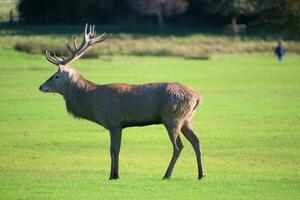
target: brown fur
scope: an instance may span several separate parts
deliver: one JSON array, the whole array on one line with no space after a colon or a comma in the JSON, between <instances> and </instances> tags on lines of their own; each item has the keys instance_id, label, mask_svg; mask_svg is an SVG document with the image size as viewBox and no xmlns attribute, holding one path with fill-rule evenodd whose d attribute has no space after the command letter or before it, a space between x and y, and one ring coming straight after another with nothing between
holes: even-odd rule
<instances>
[{"instance_id":1,"label":"brown fur","mask_svg":"<svg viewBox=\"0 0 300 200\"><path fill-rule=\"evenodd\" d=\"M55 88L55 84L51 83L56 79L50 78L41 86L41 90L46 87L49 92L58 92L64 97L67 109L74 117L86 119L95 122L109 130L114 135L119 133L124 128L134 126L141 126L155 124L164 124L169 134L169 136L174 147L174 154L169 167L164 178L169 178L175 163L183 146L181 142L176 142L180 139L179 134L183 129L187 129L186 134L192 135L191 144L195 143L195 152L200 151L199 142L196 136L192 131L191 126L191 122L195 109L203 101L197 92L178 83L154 83L139 85L123 84L119 83L103 85L97 85L85 79L77 72L69 67L64 67L54 74L54 78L58 73L63 81L59 83L59 87L64 89ZM197 156L199 173L199 178L203 178L204 174L202 165L201 154ZM118 173L114 166L111 173L111 179L118 178Z\"/></svg>"},{"instance_id":2,"label":"brown fur","mask_svg":"<svg viewBox=\"0 0 300 200\"><path fill-rule=\"evenodd\" d=\"M81 57L92 44L100 42L107 38L105 35L97 37L93 26L88 34L86 25L85 38L79 48L73 50L68 47L72 54L71 58L61 59L51 56L50 52L46 52L47 60L58 66L60 69L39 87L42 92L52 92L61 94L65 100L67 111L75 117L90 120L108 129L110 133L111 143L110 149L111 157L111 170L110 179L118 179L119 154L121 142L122 129L127 127L136 126L142 126L154 124L162 124L165 126L173 146L173 155L164 178L170 178L173 168L182 149L183 145L179 134L182 133L192 145L196 154L198 169L198 178L200 179L205 176L203 168L200 145L200 141L192 129L192 118L196 108L202 102L202 98L197 92L178 83L153 83L137 85L117 83L104 85L97 85L85 79L76 71L67 64Z\"/></svg>"}]
</instances>

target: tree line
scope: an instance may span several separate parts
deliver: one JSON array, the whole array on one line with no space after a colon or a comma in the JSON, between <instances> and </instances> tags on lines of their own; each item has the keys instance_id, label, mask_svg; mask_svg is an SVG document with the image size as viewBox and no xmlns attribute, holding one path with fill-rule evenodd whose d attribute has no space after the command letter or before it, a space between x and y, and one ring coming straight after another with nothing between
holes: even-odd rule
<instances>
[{"instance_id":1,"label":"tree line","mask_svg":"<svg viewBox=\"0 0 300 200\"><path fill-rule=\"evenodd\" d=\"M20 15L20 21L24 23L83 23L87 22L98 23L116 24L133 23L147 23L156 22L161 31L165 23L199 25L221 25L231 23L233 30L237 29L237 24L245 24L255 27L261 27L276 31L292 32L296 33L300 32L300 0L83 0L21 0L18 5Z\"/></svg>"}]
</instances>

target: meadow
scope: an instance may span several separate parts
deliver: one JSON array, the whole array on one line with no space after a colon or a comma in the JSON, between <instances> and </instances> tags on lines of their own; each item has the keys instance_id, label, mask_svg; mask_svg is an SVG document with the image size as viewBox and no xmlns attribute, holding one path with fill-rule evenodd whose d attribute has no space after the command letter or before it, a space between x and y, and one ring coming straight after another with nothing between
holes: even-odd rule
<instances>
[{"instance_id":1,"label":"meadow","mask_svg":"<svg viewBox=\"0 0 300 200\"><path fill-rule=\"evenodd\" d=\"M288 53L283 63L279 64L271 53L254 53L212 54L206 57L166 55L161 56L120 53L115 55L105 54L97 58L83 59L71 65L85 77L98 84L115 82L138 83L169 81L179 82L197 90L204 96L204 102L198 110L194 118L193 125L202 142L204 166L207 175L204 180L197 180L196 159L191 145L183 138L185 146L175 167L171 180L162 180L172 154L172 147L164 127L159 125L124 129L120 158L120 181L109 181L110 161L108 132L97 124L72 118L66 111L63 98L54 94L44 94L38 91L38 86L57 70L55 66L47 62L44 56L37 54L30 54L14 50L16 41L24 42L25 36L2 36L0 54L0 199L297 199L300 195L300 134L300 55L295 53ZM36 37L58 40L56 36L41 36ZM109 39L106 45L110 46Z\"/></svg>"}]
</instances>

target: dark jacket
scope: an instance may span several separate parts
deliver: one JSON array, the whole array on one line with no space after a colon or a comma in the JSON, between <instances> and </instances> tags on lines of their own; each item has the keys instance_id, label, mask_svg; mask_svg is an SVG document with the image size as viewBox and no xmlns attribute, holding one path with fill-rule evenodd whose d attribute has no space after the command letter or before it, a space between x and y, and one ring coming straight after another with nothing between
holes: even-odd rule
<instances>
[{"instance_id":1,"label":"dark jacket","mask_svg":"<svg viewBox=\"0 0 300 200\"><path fill-rule=\"evenodd\" d=\"M279 57L283 57L285 53L285 48L284 47L279 45L279 47L278 45L275 49L275 54Z\"/></svg>"}]
</instances>

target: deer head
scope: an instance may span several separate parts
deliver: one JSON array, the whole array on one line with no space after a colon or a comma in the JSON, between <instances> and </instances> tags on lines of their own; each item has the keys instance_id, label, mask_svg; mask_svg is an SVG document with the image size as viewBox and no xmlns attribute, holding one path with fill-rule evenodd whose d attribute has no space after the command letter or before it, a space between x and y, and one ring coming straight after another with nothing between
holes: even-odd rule
<instances>
[{"instance_id":1,"label":"deer head","mask_svg":"<svg viewBox=\"0 0 300 200\"><path fill-rule=\"evenodd\" d=\"M73 49L66 40L66 45L71 54L69 57L57 56L55 52L51 53L50 51L46 51L46 56L47 60L58 67L58 71L55 73L46 81L38 89L43 92L51 92L58 93L62 94L65 89L67 83L71 82L73 76L77 75L76 71L68 66L70 63L79 59L83 56L92 45L103 41L110 36L104 33L96 38L95 26L89 26L86 23L83 40L79 46L77 44L76 37L74 37L73 45Z\"/></svg>"}]
</instances>

